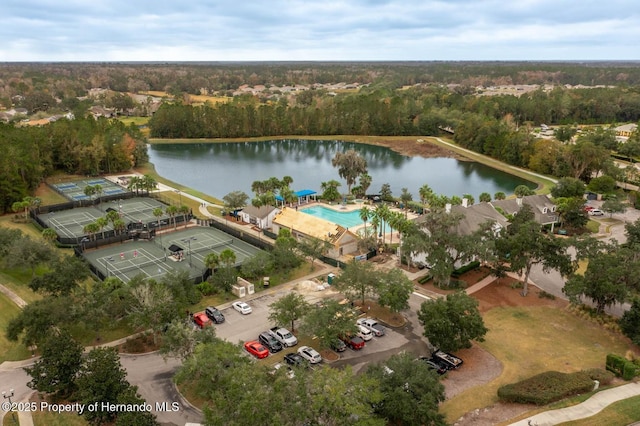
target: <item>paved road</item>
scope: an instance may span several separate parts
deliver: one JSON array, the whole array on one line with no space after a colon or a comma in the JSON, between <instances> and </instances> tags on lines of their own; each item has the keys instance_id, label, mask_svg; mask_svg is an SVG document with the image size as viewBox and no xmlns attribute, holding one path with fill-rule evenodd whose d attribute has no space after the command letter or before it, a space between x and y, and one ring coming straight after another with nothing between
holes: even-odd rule
<instances>
[{"instance_id":1,"label":"paved road","mask_svg":"<svg viewBox=\"0 0 640 426\"><path fill-rule=\"evenodd\" d=\"M616 220L612 225L610 221L609 215L591 218L601 223L600 230L598 237L605 241L616 241L620 243L626 242L625 229L625 224L634 222L640 218L640 210L629 208L623 213L613 214L612 219ZM537 265L532 268L530 276L531 281L545 291L558 297L565 299L567 298L562 291L566 280L555 270L544 272L541 265ZM606 310L608 314L619 317L629 308L629 303L617 304ZM588 204L597 208L601 207L602 201L589 201ZM575 250L570 248L569 253L575 257ZM585 303L589 303L585 298Z\"/></svg>"}]
</instances>

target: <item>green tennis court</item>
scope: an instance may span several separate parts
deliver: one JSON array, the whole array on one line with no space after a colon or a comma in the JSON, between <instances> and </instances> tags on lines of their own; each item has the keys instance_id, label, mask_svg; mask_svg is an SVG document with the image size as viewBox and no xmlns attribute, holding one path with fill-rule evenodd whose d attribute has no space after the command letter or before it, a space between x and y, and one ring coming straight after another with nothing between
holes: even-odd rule
<instances>
[{"instance_id":1,"label":"green tennis court","mask_svg":"<svg viewBox=\"0 0 640 426\"><path fill-rule=\"evenodd\" d=\"M188 271L190 277L194 279L203 275L205 271L204 258L211 252L219 253L226 249L230 249L236 254L236 266L240 265L248 258L258 253L260 249L216 229L208 227L194 227L163 234L158 234L153 241L140 240L121 243L94 250L85 250L83 256L98 270L106 277L114 276L126 283L141 273L146 278L160 279L170 271L179 270Z\"/></svg>"},{"instance_id":2,"label":"green tennis court","mask_svg":"<svg viewBox=\"0 0 640 426\"><path fill-rule=\"evenodd\" d=\"M84 193L85 188L90 185L93 186L100 185L102 191L102 195L113 195L128 192L123 188L115 183L103 178L95 178L91 179L66 182L62 183L52 184L55 190L70 200L75 201L87 200L92 199Z\"/></svg>"}]
</instances>

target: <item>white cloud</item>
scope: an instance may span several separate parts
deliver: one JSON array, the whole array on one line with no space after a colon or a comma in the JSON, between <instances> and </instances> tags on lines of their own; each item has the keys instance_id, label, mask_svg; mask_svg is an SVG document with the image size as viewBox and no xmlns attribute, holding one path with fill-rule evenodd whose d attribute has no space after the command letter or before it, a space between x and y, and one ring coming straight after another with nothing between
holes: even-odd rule
<instances>
[{"instance_id":1,"label":"white cloud","mask_svg":"<svg viewBox=\"0 0 640 426\"><path fill-rule=\"evenodd\" d=\"M0 8L3 24L0 28L0 61L99 61L152 60L173 61L196 60L410 60L640 59L640 52L635 45L640 36L640 16L635 0L583 1L520 0L512 2L493 0L365 0L335 1L273 0L269 2L213 0L191 2L102 0L98 1L4 0Z\"/></svg>"}]
</instances>

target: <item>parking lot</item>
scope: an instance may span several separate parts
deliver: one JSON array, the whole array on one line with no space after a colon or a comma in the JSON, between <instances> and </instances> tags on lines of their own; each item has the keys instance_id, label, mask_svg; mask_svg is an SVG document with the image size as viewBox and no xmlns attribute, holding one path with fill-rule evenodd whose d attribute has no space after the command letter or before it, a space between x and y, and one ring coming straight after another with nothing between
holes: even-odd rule
<instances>
[{"instance_id":1,"label":"parking lot","mask_svg":"<svg viewBox=\"0 0 640 426\"><path fill-rule=\"evenodd\" d=\"M362 370L369 363L382 362L394 354L405 351L412 352L417 356L430 354L426 340L422 335L422 327L418 321L416 312L424 298L412 294L410 301L410 310L403 312L409 321L402 328L392 329L386 326L386 335L381 337L374 337L368 341L363 349L356 351L348 349L340 354L340 360L330 363L331 366L340 367L351 365L355 372ZM269 305L273 303L287 292L285 292L262 296L246 302L252 307L252 313L248 315L242 315L230 307L221 309L225 317L225 323L214 325L218 336L231 342L238 343L256 339L259 333L275 325L268 319L269 313ZM307 301L312 304L326 297L335 297L336 293L329 290L322 292L314 292L305 294ZM292 348L284 352L289 352L298 348Z\"/></svg>"}]
</instances>

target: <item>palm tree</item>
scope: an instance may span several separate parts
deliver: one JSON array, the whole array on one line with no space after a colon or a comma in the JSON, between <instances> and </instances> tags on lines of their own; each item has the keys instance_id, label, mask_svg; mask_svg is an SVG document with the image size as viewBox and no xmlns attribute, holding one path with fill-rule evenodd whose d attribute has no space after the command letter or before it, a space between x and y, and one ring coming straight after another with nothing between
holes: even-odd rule
<instances>
[{"instance_id":1,"label":"palm tree","mask_svg":"<svg viewBox=\"0 0 640 426\"><path fill-rule=\"evenodd\" d=\"M388 220L390 211L386 204L379 204L375 210L375 213L379 220L380 225L381 229L380 229L382 240L383 245L385 244L386 236L386 224L388 224Z\"/></svg>"},{"instance_id":2,"label":"palm tree","mask_svg":"<svg viewBox=\"0 0 640 426\"><path fill-rule=\"evenodd\" d=\"M401 191L400 200L401 200L403 204L403 208L405 212L405 218L407 218L408 214L409 203L413 200L412 195L408 190L407 188L402 188Z\"/></svg>"},{"instance_id":3,"label":"palm tree","mask_svg":"<svg viewBox=\"0 0 640 426\"><path fill-rule=\"evenodd\" d=\"M141 179L141 181L142 189L147 191L147 194L149 194L151 190L152 190L156 189L158 185L156 180L150 175L149 174L145 174Z\"/></svg>"},{"instance_id":4,"label":"palm tree","mask_svg":"<svg viewBox=\"0 0 640 426\"><path fill-rule=\"evenodd\" d=\"M12 204L12 209L15 213L17 213L23 210L24 209L24 218L26 221L27 217L28 206L28 202L24 201L17 201ZM19 216L16 214L16 219Z\"/></svg>"},{"instance_id":5,"label":"palm tree","mask_svg":"<svg viewBox=\"0 0 640 426\"><path fill-rule=\"evenodd\" d=\"M120 216L118 212L114 210L110 210L106 215L107 220L113 225L116 220L120 219Z\"/></svg>"},{"instance_id":6,"label":"palm tree","mask_svg":"<svg viewBox=\"0 0 640 426\"><path fill-rule=\"evenodd\" d=\"M207 254L204 259L204 263L207 268L213 272L219 265L220 263L220 257L214 252Z\"/></svg>"},{"instance_id":7,"label":"palm tree","mask_svg":"<svg viewBox=\"0 0 640 426\"><path fill-rule=\"evenodd\" d=\"M95 223L98 227L100 231L102 234L102 239L104 239L104 228L108 225L108 221L106 217L100 217L96 219Z\"/></svg>"},{"instance_id":8,"label":"palm tree","mask_svg":"<svg viewBox=\"0 0 640 426\"><path fill-rule=\"evenodd\" d=\"M114 231L118 234L122 233L126 227L126 225L124 221L120 218L117 219L113 221L113 225Z\"/></svg>"},{"instance_id":9,"label":"palm tree","mask_svg":"<svg viewBox=\"0 0 640 426\"><path fill-rule=\"evenodd\" d=\"M155 208L152 213L153 213L154 217L156 217L157 221L157 225L158 231L160 228L160 218L164 213L164 212L161 207L157 207L159 208Z\"/></svg>"},{"instance_id":10,"label":"palm tree","mask_svg":"<svg viewBox=\"0 0 640 426\"><path fill-rule=\"evenodd\" d=\"M97 195L98 201L101 196L103 192L103 189L101 185L100 184L96 184L93 188L94 188L94 193Z\"/></svg>"},{"instance_id":11,"label":"palm tree","mask_svg":"<svg viewBox=\"0 0 640 426\"><path fill-rule=\"evenodd\" d=\"M377 241L377 230L380 225L380 220L376 214L375 215L375 211L371 211L370 214L371 221L371 225L373 229L373 235L376 239Z\"/></svg>"},{"instance_id":12,"label":"palm tree","mask_svg":"<svg viewBox=\"0 0 640 426\"><path fill-rule=\"evenodd\" d=\"M171 205L172 206L167 206L165 210L168 215L169 215L171 220L173 220L174 225L174 229L178 228L177 227L175 219L175 217L178 212L178 207Z\"/></svg>"},{"instance_id":13,"label":"palm tree","mask_svg":"<svg viewBox=\"0 0 640 426\"><path fill-rule=\"evenodd\" d=\"M224 264L227 268L231 267L235 264L237 259L236 255L234 251L230 249L225 249L220 253L219 257L220 263Z\"/></svg>"},{"instance_id":14,"label":"palm tree","mask_svg":"<svg viewBox=\"0 0 640 426\"><path fill-rule=\"evenodd\" d=\"M139 190L141 189L142 181L140 177L136 176L132 176L129 181L129 183L127 187L128 190L132 192L135 190L136 194L139 194Z\"/></svg>"},{"instance_id":15,"label":"palm tree","mask_svg":"<svg viewBox=\"0 0 640 426\"><path fill-rule=\"evenodd\" d=\"M371 211L368 207L364 206L360 209L359 215L361 219L364 223L364 235L365 239L368 235L367 230L367 222L369 219L372 212Z\"/></svg>"},{"instance_id":16,"label":"palm tree","mask_svg":"<svg viewBox=\"0 0 640 426\"><path fill-rule=\"evenodd\" d=\"M372 182L372 178L368 173L364 173L359 176L359 185L363 194L363 196L366 196L366 194Z\"/></svg>"},{"instance_id":17,"label":"palm tree","mask_svg":"<svg viewBox=\"0 0 640 426\"><path fill-rule=\"evenodd\" d=\"M50 243L52 243L56 240L58 236L54 229L50 228L44 228L42 232L42 236L44 240Z\"/></svg>"},{"instance_id":18,"label":"palm tree","mask_svg":"<svg viewBox=\"0 0 640 426\"><path fill-rule=\"evenodd\" d=\"M185 227L186 229L187 225L187 215L189 214L190 210L190 208L189 207L185 205L181 205L178 209L178 212L182 214Z\"/></svg>"},{"instance_id":19,"label":"palm tree","mask_svg":"<svg viewBox=\"0 0 640 426\"><path fill-rule=\"evenodd\" d=\"M83 233L88 234L90 239L95 240L95 234L99 231L100 227L95 223L89 223L83 227Z\"/></svg>"},{"instance_id":20,"label":"palm tree","mask_svg":"<svg viewBox=\"0 0 640 426\"><path fill-rule=\"evenodd\" d=\"M426 206L428 202L429 204L434 195L433 191L428 184L423 184L419 189L419 194L421 202L423 205L423 214L427 207Z\"/></svg>"}]
</instances>

